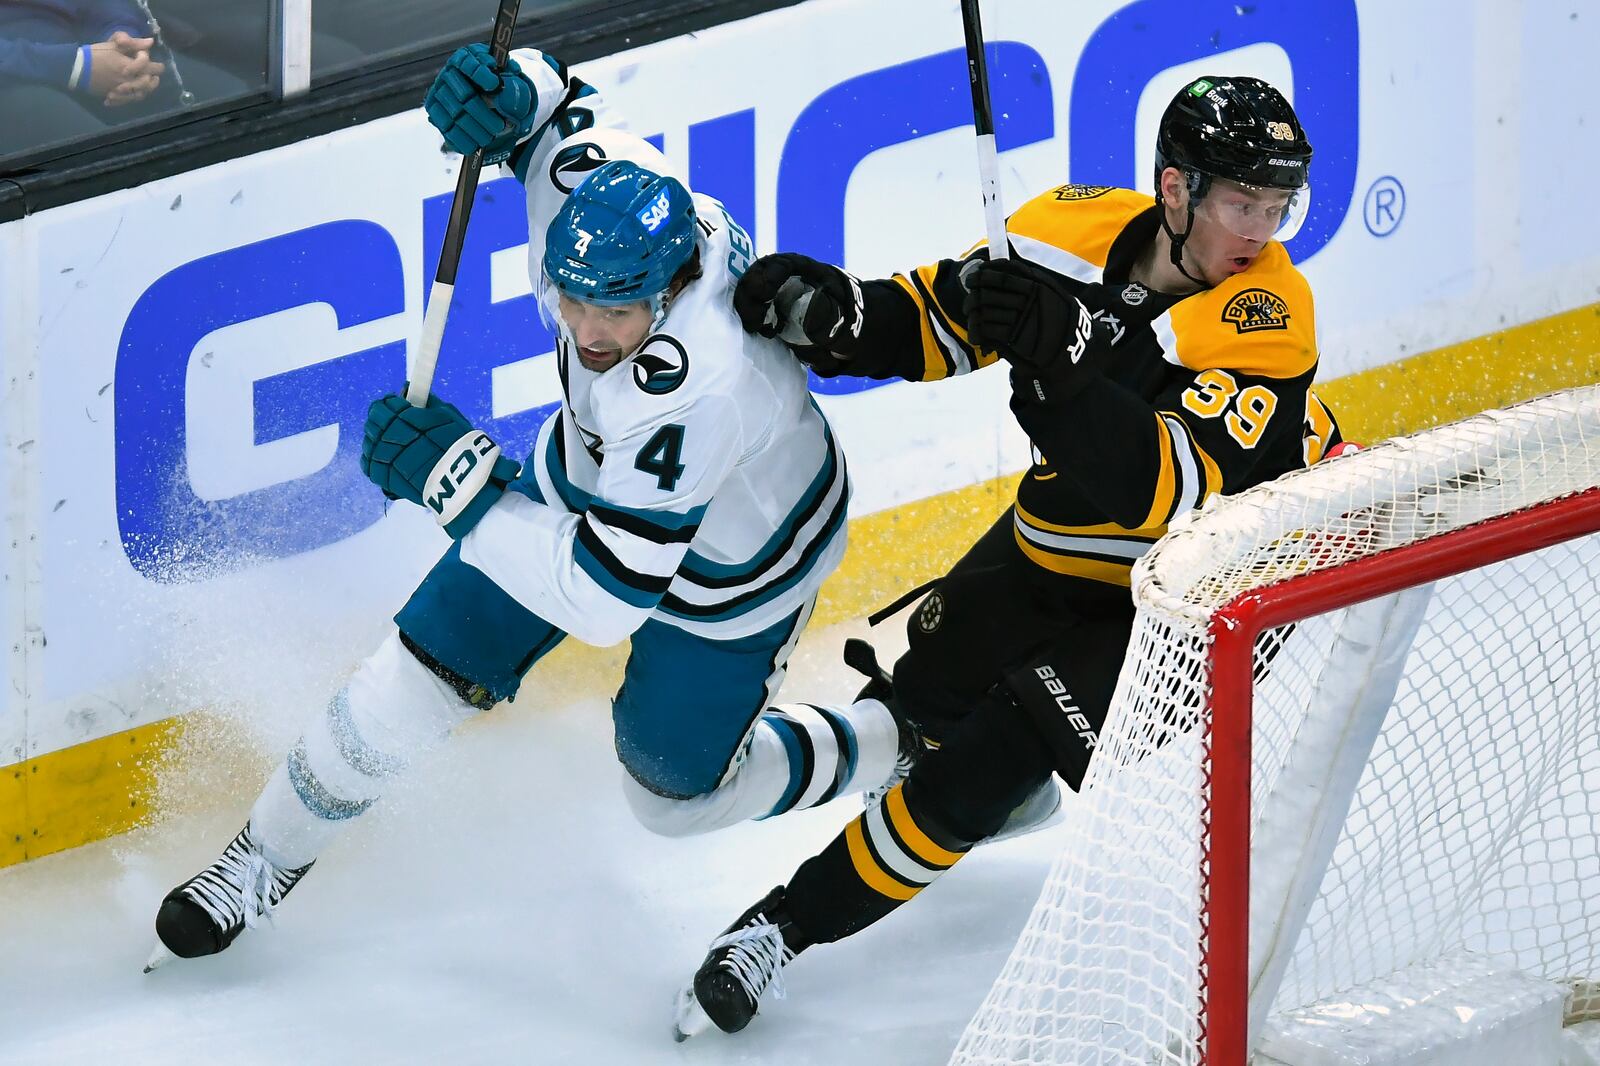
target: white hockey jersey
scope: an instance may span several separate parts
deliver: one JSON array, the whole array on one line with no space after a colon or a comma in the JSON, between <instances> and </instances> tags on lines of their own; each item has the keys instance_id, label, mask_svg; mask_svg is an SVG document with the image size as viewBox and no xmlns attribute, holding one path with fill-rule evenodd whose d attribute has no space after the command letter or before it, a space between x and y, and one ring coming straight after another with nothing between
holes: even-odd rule
<instances>
[{"instance_id":1,"label":"white hockey jersey","mask_svg":"<svg viewBox=\"0 0 1600 1066\"><path fill-rule=\"evenodd\" d=\"M462 557L541 618L591 644L616 644L651 617L702 636L730 640L769 628L807 603L844 554L849 484L842 451L808 392L806 372L782 343L745 334L731 306L731 289L754 255L748 238L712 197L695 194L701 275L673 298L663 321L634 354L602 373L585 369L563 339L555 351L565 402L543 426L518 482L462 542ZM607 159L628 158L653 171L682 177L649 142L614 128L587 128L560 139L559 114L537 137L517 168L528 190L530 268L538 288L547 227L569 191L591 170ZM563 72L526 50L516 56L546 100ZM595 95L580 98L588 113L603 113Z\"/></svg>"}]
</instances>

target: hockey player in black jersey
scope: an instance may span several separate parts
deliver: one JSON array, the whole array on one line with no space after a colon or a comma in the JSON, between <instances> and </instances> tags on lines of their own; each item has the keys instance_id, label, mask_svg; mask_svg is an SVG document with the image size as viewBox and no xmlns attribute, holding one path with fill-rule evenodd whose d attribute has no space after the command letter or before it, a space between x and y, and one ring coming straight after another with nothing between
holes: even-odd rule
<instances>
[{"instance_id":1,"label":"hockey player in black jersey","mask_svg":"<svg viewBox=\"0 0 1600 1066\"><path fill-rule=\"evenodd\" d=\"M864 281L802 255L782 254L759 259L739 284L734 301L747 330L784 339L818 373L934 381L1006 360L1011 372L1011 411L1033 442L1035 462L1019 484L1015 503L929 593L908 622L909 648L893 668L893 698L933 744L903 780L717 939L679 1003L679 1037L714 1024L729 1033L744 1028L784 964L810 945L841 940L880 919L929 885L1033 796L1058 797L1051 774L1080 787L1128 645L1134 611L1128 588L1132 564L1178 517L1217 493L1230 494L1316 460L1337 443L1336 424L1310 390L1317 364L1312 293L1282 247L1308 208L1311 147L1288 101L1268 84L1252 78L1205 77L1185 85L1163 114L1158 133L1154 198L1130 190L1067 184L1026 202L1007 222L1011 259L991 262L984 248L883 280Z\"/></svg>"}]
</instances>

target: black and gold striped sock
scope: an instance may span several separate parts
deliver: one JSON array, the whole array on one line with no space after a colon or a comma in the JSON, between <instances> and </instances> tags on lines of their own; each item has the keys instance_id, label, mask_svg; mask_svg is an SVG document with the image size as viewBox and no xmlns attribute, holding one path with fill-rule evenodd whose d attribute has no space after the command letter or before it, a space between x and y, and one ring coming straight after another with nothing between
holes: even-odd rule
<instances>
[{"instance_id":1,"label":"black and gold striped sock","mask_svg":"<svg viewBox=\"0 0 1600 1066\"><path fill-rule=\"evenodd\" d=\"M820 853L802 864L788 885L787 898L795 923L812 942L833 942L868 927L910 899L958 861L973 846L942 829L925 810L919 810L914 794L908 798L904 782L856 819Z\"/></svg>"}]
</instances>

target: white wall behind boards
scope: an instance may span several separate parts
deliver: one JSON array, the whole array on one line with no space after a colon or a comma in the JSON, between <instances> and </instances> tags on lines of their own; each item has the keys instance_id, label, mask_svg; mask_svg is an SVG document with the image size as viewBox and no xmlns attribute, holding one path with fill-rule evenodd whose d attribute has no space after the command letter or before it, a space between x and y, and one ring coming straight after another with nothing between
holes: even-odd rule
<instances>
[{"instance_id":1,"label":"white wall behind boards","mask_svg":"<svg viewBox=\"0 0 1600 1066\"><path fill-rule=\"evenodd\" d=\"M415 508L388 509L354 464L366 403L403 379L406 345L417 331L456 172L419 110L0 226L0 327L6 376L36 365L36 399L4 398L7 440L30 418L39 430L29 453L7 452L7 544L36 533L41 547L35 603L45 639L35 648L22 639L22 557L6 547L0 757L12 752L26 711L26 756L107 734L223 697L230 685L269 685L312 663L331 669L363 650L445 542ZM1593 2L1233 0L990 0L984 5L1007 204L1070 180L1148 186L1155 117L1184 78L1203 72L1255 73L1280 83L1299 108L1315 147L1312 221L1291 246L1316 288L1325 377L1344 374L1600 299L1600 217L1577 207L1585 179L1600 167L1599 117L1579 74L1600 48L1600 11ZM760 250L806 250L872 276L963 250L982 233L957 0L811 0L797 6L579 66L579 71L751 228ZM504 178L480 188L436 388L520 454L558 394L524 268L526 234L520 191ZM1021 468L1027 444L1006 415L1003 372L942 385L825 386L820 399L849 448L859 514L880 510ZM38 678L27 701L18 694L19 677ZM304 715L285 682L285 714Z\"/></svg>"}]
</instances>

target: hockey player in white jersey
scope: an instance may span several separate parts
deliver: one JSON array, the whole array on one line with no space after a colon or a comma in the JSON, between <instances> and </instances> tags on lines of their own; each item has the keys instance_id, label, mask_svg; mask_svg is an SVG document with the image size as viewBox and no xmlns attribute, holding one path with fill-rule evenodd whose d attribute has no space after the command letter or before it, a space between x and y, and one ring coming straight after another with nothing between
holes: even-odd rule
<instances>
[{"instance_id":1,"label":"hockey player in white jersey","mask_svg":"<svg viewBox=\"0 0 1600 1066\"><path fill-rule=\"evenodd\" d=\"M164 948L184 958L216 953L280 902L340 828L371 807L393 778L475 712L538 685L523 676L566 635L601 646L632 636L631 654L612 710L628 803L644 825L667 836L698 833L881 785L913 738L883 704L770 707L821 583L843 555L849 488L842 453L807 390L805 371L780 342L745 334L730 304L732 287L753 255L749 239L715 199L689 192L666 157L640 138L609 127L599 94L538 51L519 50L503 71L476 45L454 54L428 94L426 110L452 147L507 164L528 189L530 271L554 332L564 399L520 469L452 406L434 397L418 409L393 393L371 405L362 468L389 496L428 506L454 541L396 617L396 629L306 727L221 859L165 896L156 924Z\"/></svg>"}]
</instances>

